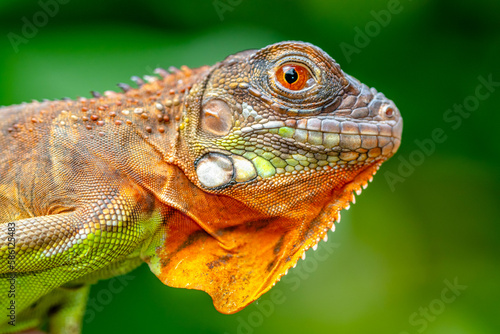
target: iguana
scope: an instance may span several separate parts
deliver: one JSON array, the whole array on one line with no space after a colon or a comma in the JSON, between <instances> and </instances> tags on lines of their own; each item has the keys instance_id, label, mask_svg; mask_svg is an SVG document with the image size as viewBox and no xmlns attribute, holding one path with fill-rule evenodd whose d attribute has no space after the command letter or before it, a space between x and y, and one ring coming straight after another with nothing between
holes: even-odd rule
<instances>
[{"instance_id":1,"label":"iguana","mask_svg":"<svg viewBox=\"0 0 500 334\"><path fill-rule=\"evenodd\" d=\"M38 327L48 320L51 333L79 333L90 283L125 273L146 262L157 277L168 286L204 290L210 295L217 310L227 314L239 311L271 288L311 247L315 247L340 218L340 210L347 207L367 184L383 162L393 155L400 146L402 119L394 103L382 94L344 73L336 62L318 47L302 42L281 42L261 49L239 52L212 66L172 68L169 72L157 68L157 76L135 77L138 88L119 83L124 92L93 93L93 97L28 103L0 108L0 285L1 333L8 333Z\"/></svg>"}]
</instances>

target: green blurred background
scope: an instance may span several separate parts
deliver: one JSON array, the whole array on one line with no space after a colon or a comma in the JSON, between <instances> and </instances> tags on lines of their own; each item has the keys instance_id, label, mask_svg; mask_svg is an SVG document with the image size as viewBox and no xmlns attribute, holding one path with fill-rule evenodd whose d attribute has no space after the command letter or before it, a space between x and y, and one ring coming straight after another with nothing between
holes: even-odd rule
<instances>
[{"instance_id":1,"label":"green blurred background","mask_svg":"<svg viewBox=\"0 0 500 334\"><path fill-rule=\"evenodd\" d=\"M144 265L121 280L101 282L93 288L83 333L324 333L453 333L500 333L499 200L499 156L500 86L479 89L490 96L479 99L474 96L482 78L500 83L500 2L491 0L451 1L372 0L330 1L283 1L243 0L167 1L144 0L137 2L60 0L59 8L48 7L53 15L40 14L44 7L38 1L0 0L0 106L36 99L87 96L90 90L116 90L115 83L128 82L129 76L149 74L157 67L212 64L235 52L284 40L303 40L318 45L335 58L346 72L383 92L397 103L405 120L402 145L397 155L383 166L372 184L343 217L327 244L321 242L318 252L309 251L306 259L269 293L235 316L216 313L208 296L202 292L165 287ZM442 129L445 138L424 152L416 142L429 142L435 129ZM447 110L465 102L470 111L461 115ZM447 289L448 284L460 284L455 293ZM40 25L30 32L25 22Z\"/></svg>"}]
</instances>

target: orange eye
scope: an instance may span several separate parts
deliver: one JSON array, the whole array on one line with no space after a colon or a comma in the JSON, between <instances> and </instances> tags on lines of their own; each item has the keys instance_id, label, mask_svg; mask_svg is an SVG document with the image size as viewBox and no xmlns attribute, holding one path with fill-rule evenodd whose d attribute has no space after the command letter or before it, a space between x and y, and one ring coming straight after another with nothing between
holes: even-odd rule
<instances>
[{"instance_id":1,"label":"orange eye","mask_svg":"<svg viewBox=\"0 0 500 334\"><path fill-rule=\"evenodd\" d=\"M307 68L303 66L296 64L285 64L279 68L276 72L276 78L282 86L290 90L296 91L304 89L308 84L309 79L312 79L311 75Z\"/></svg>"}]
</instances>

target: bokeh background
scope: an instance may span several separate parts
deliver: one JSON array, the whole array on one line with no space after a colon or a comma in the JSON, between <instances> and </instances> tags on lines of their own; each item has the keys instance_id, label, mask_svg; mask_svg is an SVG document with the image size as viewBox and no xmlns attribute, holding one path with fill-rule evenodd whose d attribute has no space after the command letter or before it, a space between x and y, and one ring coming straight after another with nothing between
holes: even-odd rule
<instances>
[{"instance_id":1,"label":"bokeh background","mask_svg":"<svg viewBox=\"0 0 500 334\"><path fill-rule=\"evenodd\" d=\"M0 106L34 99L89 96L89 91L115 90L117 82L128 82L129 76L151 74L155 67L212 64L237 51L261 47L281 40L303 40L318 45L339 62L343 70L383 92L398 104L405 121L402 145L397 155L383 165L371 186L360 196L326 243L321 242L318 252L308 251L306 259L269 293L235 316L218 314L206 293L166 287L144 265L120 280L101 282L93 288L83 333L382 333L471 334L500 332L500 208L499 197L500 45L500 2L491 0L455 1L451 0L287 1L238 0L174 1L149 0L133 1L62 0L56 1L0 0ZM431 140L434 129L442 129L442 140ZM492 82L478 90L481 79ZM452 110L465 104L462 115ZM27 22L36 24L31 31ZM425 151L418 143L427 143Z\"/></svg>"}]
</instances>

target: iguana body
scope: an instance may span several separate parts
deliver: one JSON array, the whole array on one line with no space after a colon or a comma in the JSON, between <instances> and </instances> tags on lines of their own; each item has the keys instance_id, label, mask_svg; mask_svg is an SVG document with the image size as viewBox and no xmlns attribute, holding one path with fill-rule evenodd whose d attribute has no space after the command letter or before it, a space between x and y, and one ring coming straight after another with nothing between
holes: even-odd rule
<instances>
[{"instance_id":1,"label":"iguana body","mask_svg":"<svg viewBox=\"0 0 500 334\"><path fill-rule=\"evenodd\" d=\"M12 332L39 326L49 316L51 333L79 333L89 284L129 271L144 261L148 263L153 273L170 286L204 290L212 296L216 308L223 313L233 313L243 308L272 287L298 260L308 248L315 246L339 218L339 211L349 205L354 193L365 186L382 162L394 154L401 143L402 119L393 102L344 73L332 59L318 48L306 43L288 42L236 54L211 67L175 70L170 74L160 70L161 79L150 78L136 90L123 85L124 93L107 92L96 98L29 103L0 109L0 306L3 311L15 305L15 327L6 322L14 320L3 316L0 332Z\"/></svg>"}]
</instances>

